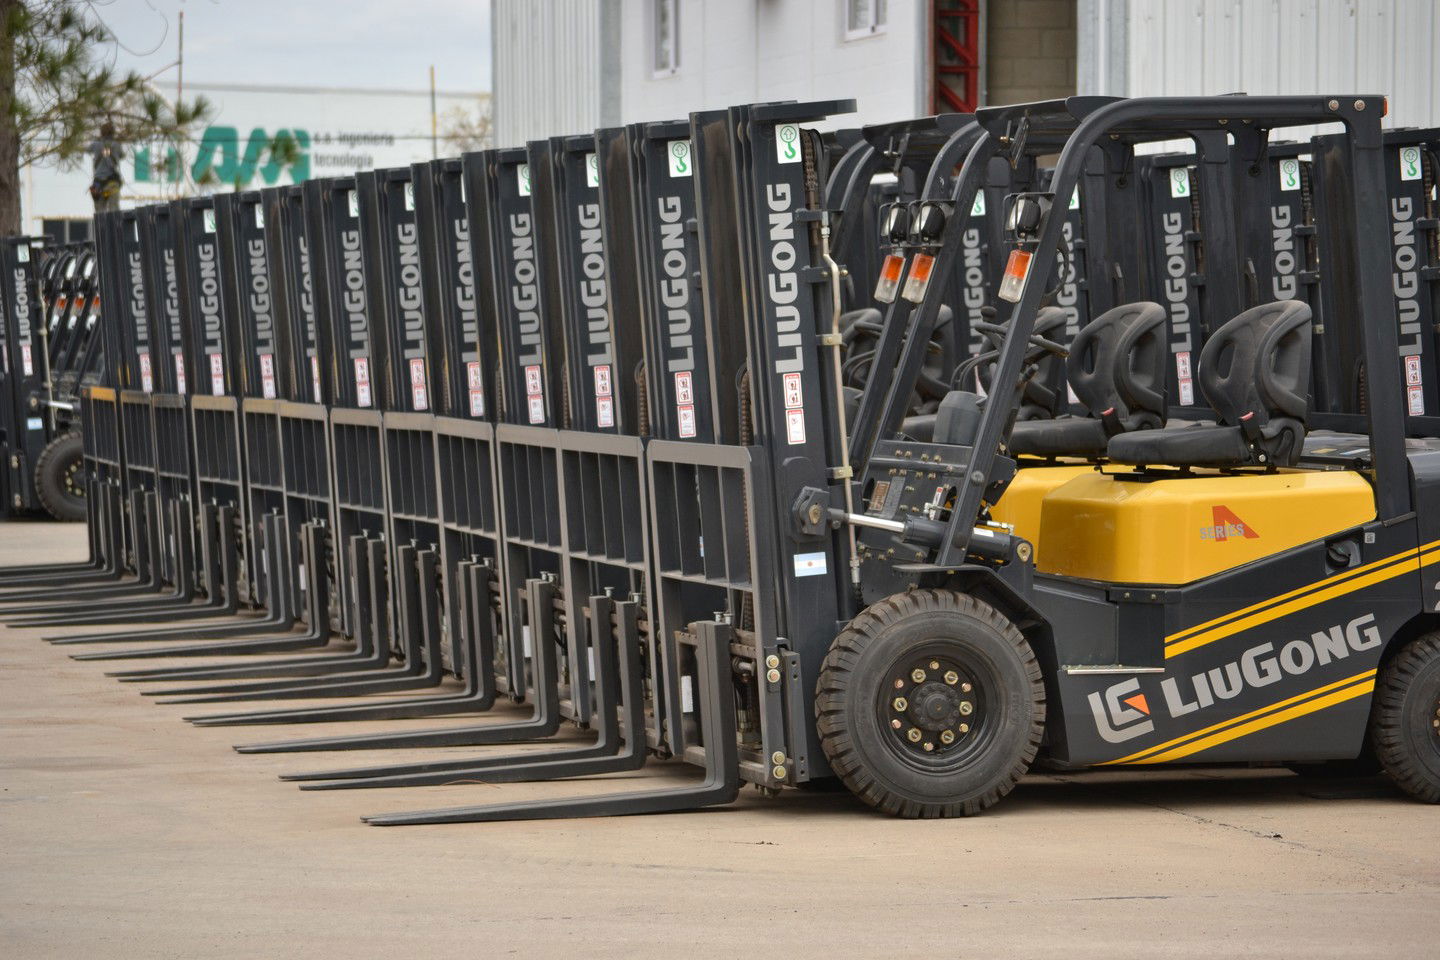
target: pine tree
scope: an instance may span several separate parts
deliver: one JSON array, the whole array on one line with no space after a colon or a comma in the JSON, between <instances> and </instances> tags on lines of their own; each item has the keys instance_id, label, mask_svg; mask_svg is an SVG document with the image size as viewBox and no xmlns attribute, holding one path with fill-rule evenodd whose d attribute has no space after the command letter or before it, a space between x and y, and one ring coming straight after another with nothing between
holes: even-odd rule
<instances>
[{"instance_id":1,"label":"pine tree","mask_svg":"<svg viewBox=\"0 0 1440 960\"><path fill-rule=\"evenodd\" d=\"M93 4L81 0L0 0L0 236L21 233L20 169L23 164L52 164L71 168L84 160L86 148L107 120L115 126L115 139L126 144L181 140L212 111L204 97L185 102L168 102L138 72L119 72L107 63L116 38L96 13Z\"/></svg>"}]
</instances>

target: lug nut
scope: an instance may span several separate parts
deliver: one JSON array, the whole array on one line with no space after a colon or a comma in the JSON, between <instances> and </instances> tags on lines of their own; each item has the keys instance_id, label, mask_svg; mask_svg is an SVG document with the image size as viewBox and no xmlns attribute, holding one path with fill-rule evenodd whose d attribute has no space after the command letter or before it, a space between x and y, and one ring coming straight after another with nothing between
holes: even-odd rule
<instances>
[{"instance_id":1,"label":"lug nut","mask_svg":"<svg viewBox=\"0 0 1440 960\"><path fill-rule=\"evenodd\" d=\"M921 731L917 728L911 728L907 734L907 738L912 742L919 742L922 736Z\"/></svg>"},{"instance_id":2,"label":"lug nut","mask_svg":"<svg viewBox=\"0 0 1440 960\"><path fill-rule=\"evenodd\" d=\"M766 667L770 669L777 669L780 665L780 658L776 655L771 654L766 659Z\"/></svg>"},{"instance_id":3,"label":"lug nut","mask_svg":"<svg viewBox=\"0 0 1440 960\"><path fill-rule=\"evenodd\" d=\"M917 668L912 671L911 676L912 680L917 683L923 682L926 678L926 674L924 670L919 668Z\"/></svg>"},{"instance_id":4,"label":"lug nut","mask_svg":"<svg viewBox=\"0 0 1440 960\"><path fill-rule=\"evenodd\" d=\"M785 766L775 766L772 772L775 779L782 780L786 778L787 772Z\"/></svg>"},{"instance_id":5,"label":"lug nut","mask_svg":"<svg viewBox=\"0 0 1440 960\"><path fill-rule=\"evenodd\" d=\"M923 748L928 752L933 752L934 748L933 742L925 742Z\"/></svg>"},{"instance_id":6,"label":"lug nut","mask_svg":"<svg viewBox=\"0 0 1440 960\"><path fill-rule=\"evenodd\" d=\"M959 712L963 715L968 716L972 714L974 709L973 704L969 701L962 701L959 705Z\"/></svg>"},{"instance_id":7,"label":"lug nut","mask_svg":"<svg viewBox=\"0 0 1440 960\"><path fill-rule=\"evenodd\" d=\"M775 751L772 755L772 764L779 766L784 764L786 759L785 754L781 751Z\"/></svg>"},{"instance_id":8,"label":"lug nut","mask_svg":"<svg viewBox=\"0 0 1440 960\"><path fill-rule=\"evenodd\" d=\"M963 735L969 732L970 728L968 724L963 723L958 726L959 733Z\"/></svg>"},{"instance_id":9,"label":"lug nut","mask_svg":"<svg viewBox=\"0 0 1440 960\"><path fill-rule=\"evenodd\" d=\"M897 719L892 719L891 724L892 728L898 730L902 728L903 724L901 720Z\"/></svg>"},{"instance_id":10,"label":"lug nut","mask_svg":"<svg viewBox=\"0 0 1440 960\"><path fill-rule=\"evenodd\" d=\"M896 697L892 703L893 709L897 712L905 712L908 708L908 700L903 697Z\"/></svg>"},{"instance_id":11,"label":"lug nut","mask_svg":"<svg viewBox=\"0 0 1440 960\"><path fill-rule=\"evenodd\" d=\"M944 678L946 684L954 686L958 682L959 676L956 671L951 670L945 673Z\"/></svg>"},{"instance_id":12,"label":"lug nut","mask_svg":"<svg viewBox=\"0 0 1440 960\"><path fill-rule=\"evenodd\" d=\"M778 684L781 679L781 672L777 669L770 669L767 673L766 677L768 682L772 684Z\"/></svg>"},{"instance_id":13,"label":"lug nut","mask_svg":"<svg viewBox=\"0 0 1440 960\"><path fill-rule=\"evenodd\" d=\"M946 730L941 733L940 738L942 742L947 745L952 744L955 739L955 733L949 730Z\"/></svg>"},{"instance_id":14,"label":"lug nut","mask_svg":"<svg viewBox=\"0 0 1440 960\"><path fill-rule=\"evenodd\" d=\"M904 679L896 679L894 682L895 689L904 689Z\"/></svg>"},{"instance_id":15,"label":"lug nut","mask_svg":"<svg viewBox=\"0 0 1440 960\"><path fill-rule=\"evenodd\" d=\"M972 692L972 684L968 683L968 682L961 685L962 692L968 693Z\"/></svg>"},{"instance_id":16,"label":"lug nut","mask_svg":"<svg viewBox=\"0 0 1440 960\"><path fill-rule=\"evenodd\" d=\"M931 670L937 670L941 667L938 661L932 660L929 665Z\"/></svg>"}]
</instances>

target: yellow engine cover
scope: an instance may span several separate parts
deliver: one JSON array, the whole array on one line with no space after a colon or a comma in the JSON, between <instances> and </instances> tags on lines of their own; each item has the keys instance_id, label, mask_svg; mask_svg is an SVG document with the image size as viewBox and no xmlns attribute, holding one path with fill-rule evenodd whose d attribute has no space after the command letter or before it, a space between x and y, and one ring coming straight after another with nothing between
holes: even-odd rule
<instances>
[{"instance_id":1,"label":"yellow engine cover","mask_svg":"<svg viewBox=\"0 0 1440 960\"><path fill-rule=\"evenodd\" d=\"M1045 572L1108 582L1173 585L1186 584L1354 527L1375 518L1372 486L1359 473L1336 471L1292 471L1273 474L1219 475L1133 481L1088 471L1056 487L1042 497L1037 569Z\"/></svg>"},{"instance_id":2,"label":"yellow engine cover","mask_svg":"<svg viewBox=\"0 0 1440 960\"><path fill-rule=\"evenodd\" d=\"M991 509L991 517L995 522L1013 525L1015 534L1030 542L1035 547L1037 562L1041 552L1041 511L1044 498L1059 487L1081 475L1096 473L1093 464L1064 465L1035 467L1021 466L999 500Z\"/></svg>"}]
</instances>

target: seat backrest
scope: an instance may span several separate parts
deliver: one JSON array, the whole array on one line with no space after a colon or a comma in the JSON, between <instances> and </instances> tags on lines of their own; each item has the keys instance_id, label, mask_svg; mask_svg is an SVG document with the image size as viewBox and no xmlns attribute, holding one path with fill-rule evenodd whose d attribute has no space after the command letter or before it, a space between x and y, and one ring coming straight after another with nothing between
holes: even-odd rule
<instances>
[{"instance_id":1,"label":"seat backrest","mask_svg":"<svg viewBox=\"0 0 1440 960\"><path fill-rule=\"evenodd\" d=\"M1221 422L1233 425L1252 414L1255 426L1262 426L1277 418L1288 418L1303 425L1308 412L1311 374L1312 311L1308 305L1298 300L1282 300L1250 308L1232 319L1209 336L1200 355L1198 377L1202 391Z\"/></svg>"},{"instance_id":2,"label":"seat backrest","mask_svg":"<svg viewBox=\"0 0 1440 960\"><path fill-rule=\"evenodd\" d=\"M1126 431L1163 426L1166 414L1164 387L1165 370L1164 309L1154 302L1142 301L1115 307L1095 318L1078 332L1071 345L1067 366L1067 377L1076 397L1095 417L1110 409Z\"/></svg>"}]
</instances>

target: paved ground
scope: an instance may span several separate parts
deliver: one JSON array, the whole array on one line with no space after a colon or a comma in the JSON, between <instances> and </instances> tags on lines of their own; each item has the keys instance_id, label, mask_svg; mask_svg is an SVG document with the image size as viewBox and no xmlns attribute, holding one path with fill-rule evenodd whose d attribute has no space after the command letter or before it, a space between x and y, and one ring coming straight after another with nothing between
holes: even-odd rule
<instances>
[{"instance_id":1,"label":"paved ground","mask_svg":"<svg viewBox=\"0 0 1440 960\"><path fill-rule=\"evenodd\" d=\"M1309 783L1277 770L1031 776L998 810L969 821L903 823L871 814L843 795L745 796L732 808L695 814L605 820L381 829L361 825L360 814L594 790L595 784L505 785L302 794L276 773L382 759L377 755L237 756L229 745L284 734L190 727L179 719L197 707L157 706L29 630L0 629L0 958L182 958L675 957L736 957L761 948L775 956L940 957L1436 957L1440 946L1440 810L1405 801L1382 783ZM0 564L62 560L79 554L82 532L77 526L2 523Z\"/></svg>"}]
</instances>

